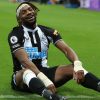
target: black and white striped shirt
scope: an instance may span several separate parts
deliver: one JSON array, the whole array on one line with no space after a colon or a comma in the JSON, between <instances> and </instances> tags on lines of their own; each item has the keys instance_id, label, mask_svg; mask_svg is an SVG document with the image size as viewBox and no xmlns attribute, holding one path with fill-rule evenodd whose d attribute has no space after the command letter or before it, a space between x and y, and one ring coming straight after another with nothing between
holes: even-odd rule
<instances>
[{"instance_id":1,"label":"black and white striped shirt","mask_svg":"<svg viewBox=\"0 0 100 100\"><path fill-rule=\"evenodd\" d=\"M61 37L57 31L51 28L40 25L39 25L33 30L29 29L23 26L19 27L14 27L10 34L9 33L8 40L11 51L13 60L14 68L14 72L19 70L23 68L23 67L14 55L14 52L19 49L22 48L26 49L25 50L28 54L30 60L40 69L42 67L48 67L47 62L47 58L48 54L49 44L51 43L55 44L57 41L61 39Z\"/></svg>"}]
</instances>

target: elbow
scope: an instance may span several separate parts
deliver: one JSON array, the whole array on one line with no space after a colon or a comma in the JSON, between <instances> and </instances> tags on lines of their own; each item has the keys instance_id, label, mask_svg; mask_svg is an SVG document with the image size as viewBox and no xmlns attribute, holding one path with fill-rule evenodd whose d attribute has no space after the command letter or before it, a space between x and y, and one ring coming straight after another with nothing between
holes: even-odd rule
<instances>
[{"instance_id":1,"label":"elbow","mask_svg":"<svg viewBox=\"0 0 100 100\"><path fill-rule=\"evenodd\" d=\"M20 60L21 65L26 68L29 66L28 61L29 63L28 59L24 59Z\"/></svg>"}]
</instances>

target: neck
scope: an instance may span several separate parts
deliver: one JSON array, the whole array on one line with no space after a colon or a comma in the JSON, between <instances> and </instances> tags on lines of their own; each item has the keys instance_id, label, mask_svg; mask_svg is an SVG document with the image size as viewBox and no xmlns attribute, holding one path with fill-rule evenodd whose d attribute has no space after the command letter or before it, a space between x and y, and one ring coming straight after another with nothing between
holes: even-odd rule
<instances>
[{"instance_id":1,"label":"neck","mask_svg":"<svg viewBox=\"0 0 100 100\"><path fill-rule=\"evenodd\" d=\"M24 26L30 29L32 29L32 30L36 28L36 23L23 23Z\"/></svg>"}]
</instances>

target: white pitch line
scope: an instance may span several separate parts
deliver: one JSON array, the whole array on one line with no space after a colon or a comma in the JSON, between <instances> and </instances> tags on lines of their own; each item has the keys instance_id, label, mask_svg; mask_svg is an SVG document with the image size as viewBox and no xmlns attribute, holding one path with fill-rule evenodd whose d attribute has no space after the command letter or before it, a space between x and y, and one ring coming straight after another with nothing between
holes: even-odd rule
<instances>
[{"instance_id":1,"label":"white pitch line","mask_svg":"<svg viewBox=\"0 0 100 100\"><path fill-rule=\"evenodd\" d=\"M99 96L89 96L83 95L80 95L76 96L67 96L67 98L76 99L93 99L100 98L100 94Z\"/></svg>"},{"instance_id":2,"label":"white pitch line","mask_svg":"<svg viewBox=\"0 0 100 100\"><path fill-rule=\"evenodd\" d=\"M19 96L15 95L0 95L0 98L3 99L18 99L31 98L36 98L36 97L40 98L42 96L36 95L31 96L27 96L17 95ZM71 95L67 95L66 97L65 95L65 98L76 99L100 99L100 95L96 96L92 96L82 95L75 96Z\"/></svg>"},{"instance_id":3,"label":"white pitch line","mask_svg":"<svg viewBox=\"0 0 100 100\"><path fill-rule=\"evenodd\" d=\"M42 96L36 95L31 96L27 96L17 95L19 96L15 95L0 95L0 98L4 98L9 99L15 98L16 100L16 98L20 99L29 98L33 98L40 97Z\"/></svg>"}]
</instances>

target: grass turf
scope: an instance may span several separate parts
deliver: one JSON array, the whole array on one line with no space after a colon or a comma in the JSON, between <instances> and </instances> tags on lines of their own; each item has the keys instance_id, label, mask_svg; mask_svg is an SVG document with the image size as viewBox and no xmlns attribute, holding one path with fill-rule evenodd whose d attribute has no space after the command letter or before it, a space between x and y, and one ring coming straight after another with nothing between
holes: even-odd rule
<instances>
[{"instance_id":1,"label":"grass turf","mask_svg":"<svg viewBox=\"0 0 100 100\"><path fill-rule=\"evenodd\" d=\"M64 6L58 5L45 5L35 4L39 7L40 11L38 15L38 23L44 25L55 28L56 29L60 32L63 38L76 52L79 55L80 59L83 63L84 67L88 70L92 72L97 76L100 77L100 38L100 12L83 9L72 9L64 8ZM37 97L34 95L25 93L17 92L13 91L10 86L10 81L12 73L12 61L9 48L7 41L7 37L9 32L11 31L12 27L16 25L17 24L15 16L15 10L18 4L16 3L11 3L7 1L9 0L0 0L0 48L0 98L1 96L0 100L2 99L4 100L8 100L7 95L10 96L8 95L16 96L16 100L23 100L21 99L34 100L32 99L38 100L42 99L41 97ZM92 90L84 88L79 85L78 85L72 80L63 86L58 89L58 93L63 95L70 96L69 100L83 100L84 98L87 100L99 100L100 98L97 98L100 94ZM57 50L52 44L50 47L49 53L49 57L48 61L49 65L68 64L69 64L69 62L62 53ZM85 98L81 97L81 95L93 97L93 96L96 98L88 98L90 97ZM20 96L25 96L25 98L23 97L21 98ZM74 98L73 97L73 96L77 96ZM77 95L78 96L80 96L78 99ZM12 100L14 99L12 96ZM2 97L3 95L4 97L4 98Z\"/></svg>"}]
</instances>

